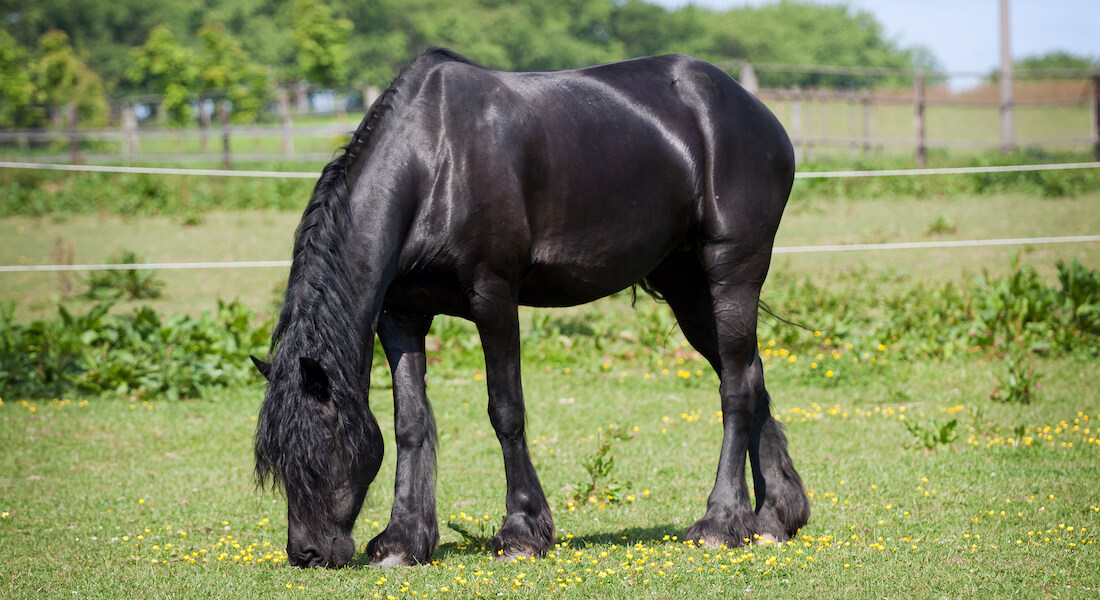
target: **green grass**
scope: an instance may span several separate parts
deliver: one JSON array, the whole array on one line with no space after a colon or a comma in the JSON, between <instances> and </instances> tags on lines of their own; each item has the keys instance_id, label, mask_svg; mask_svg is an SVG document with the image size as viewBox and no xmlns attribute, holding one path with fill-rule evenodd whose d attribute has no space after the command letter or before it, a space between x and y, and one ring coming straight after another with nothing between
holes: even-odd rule
<instances>
[{"instance_id":1,"label":"green grass","mask_svg":"<svg viewBox=\"0 0 1100 600\"><path fill-rule=\"evenodd\" d=\"M475 373L429 384L440 431L438 502L443 544L432 566L379 571L365 567L361 553L350 568L337 571L298 571L285 564L285 507L280 497L255 493L250 478L250 441L262 388L231 392L216 401L135 403L94 399L4 403L0 408L0 432L6 444L0 459L0 573L13 596L152 597L464 597L468 596L615 598L692 596L719 597L750 590L790 597L998 597L1013 594L1044 597L1091 597L1100 584L1096 546L1100 524L1100 495L1091 476L1100 466L1100 407L1093 391L1094 363L1072 358L1042 361L1045 386L1036 405L991 404L992 365L979 356L942 363L865 363L846 380L827 385L802 383L786 361L769 362L769 385L813 505L811 521L793 544L719 551L690 548L677 538L702 513L713 477L721 431L712 376L682 378L653 366L651 374L590 365L525 364L532 454L555 515L560 544L547 559L501 564L445 525L453 522L476 535L490 535L502 516L503 478L499 449L485 414L484 386ZM631 437L612 446L616 479L624 487L623 502L569 504L574 484L586 476L579 462L596 451L598 437L614 426ZM360 548L387 523L395 449L388 438L386 460L356 528ZM930 451L910 450L903 420L930 420L959 419L959 442ZM385 431L392 431L392 407L386 390L375 390L373 405Z\"/></svg>"},{"instance_id":2,"label":"green grass","mask_svg":"<svg viewBox=\"0 0 1100 600\"><path fill-rule=\"evenodd\" d=\"M721 434L715 376L670 324L634 352L602 357L545 338L542 331L637 327L639 318L661 325L668 311L643 297L635 310L624 295L587 306L555 311L524 311L525 386L531 452L554 513L560 545L547 559L500 564L450 527L457 524L477 541L492 535L503 513L504 480L499 447L486 416L483 366L475 348L458 356L444 339L429 368L429 390L439 425L439 513L443 545L431 566L380 571L365 567L361 553L349 569L298 571L285 564L286 503L278 496L257 493L251 481L251 439L263 388L230 389L198 402L82 397L22 401L0 395L0 580L11 597L337 597L341 598L492 597L636 598L719 597L756 593L793 597L1094 597L1100 586L1100 561L1096 548L1100 509L1095 473L1100 472L1100 404L1095 387L1095 351L1033 359L1041 385L1032 404L1009 404L989 398L1008 367L996 349L964 352L947 359L921 358L871 340L822 340L818 356L805 347L791 362L792 333L766 319L761 349L776 413L787 425L792 455L811 496L812 518L793 545L751 547L722 552L689 548L678 538L703 511L713 480ZM799 201L792 203L779 233L778 246L1087 234L1100 230L1099 196L1091 192L1075 199L1009 195ZM56 245L73 248L73 262L103 262L129 248L149 261L286 259L298 217L296 211L202 212L196 223L173 216L61 215L0 219L0 264L49 264ZM847 292L857 307L870 295L885 296L919 284L966 283L979 273L1009 273L1013 255L1052 279L1055 261L1078 258L1090 269L1100 264L1100 244L1069 245L776 256L769 285L781 292L794 279ZM270 312L286 276L283 269L158 272L164 297L142 302L162 313L211 309L217 296ZM58 274L0 273L0 302L14 301L19 318L52 318L61 299L76 312L88 308L75 275L73 296L63 298ZM611 446L622 502L574 501L586 461L613 427L630 437ZM356 528L359 549L388 521L395 461L392 435L387 435L387 457ZM917 449L905 423L927 429L954 420L960 437L952 443ZM392 431L392 398L384 382L376 378L372 404L386 433ZM446 324L439 333L449 339L469 334L470 329ZM822 307L808 307L809 321L825 320Z\"/></svg>"}]
</instances>

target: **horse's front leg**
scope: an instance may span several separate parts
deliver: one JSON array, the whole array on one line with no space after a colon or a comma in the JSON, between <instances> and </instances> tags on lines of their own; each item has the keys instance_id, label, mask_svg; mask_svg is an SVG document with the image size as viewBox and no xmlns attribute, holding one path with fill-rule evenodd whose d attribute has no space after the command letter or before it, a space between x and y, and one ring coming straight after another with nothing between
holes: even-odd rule
<instances>
[{"instance_id":1,"label":"horse's front leg","mask_svg":"<svg viewBox=\"0 0 1100 600\"><path fill-rule=\"evenodd\" d=\"M549 507L529 455L525 437L525 418L524 401L521 387L519 325L517 304L510 294L481 295L482 302L475 307L475 321L481 337L485 356L488 393L488 410L491 422L502 448L506 479L506 514L501 528L492 541L491 548L496 559L507 560L521 556L540 557L546 554L554 543L554 527Z\"/></svg>"},{"instance_id":2,"label":"horse's front leg","mask_svg":"<svg viewBox=\"0 0 1100 600\"><path fill-rule=\"evenodd\" d=\"M394 501L389 522L385 530L368 543L367 552L373 566L402 566L428 562L439 542L435 494L436 426L425 388L426 359L425 354L425 338L432 321L432 316L384 313L379 318L378 334L391 368L395 408L395 427L397 454Z\"/></svg>"}]
</instances>

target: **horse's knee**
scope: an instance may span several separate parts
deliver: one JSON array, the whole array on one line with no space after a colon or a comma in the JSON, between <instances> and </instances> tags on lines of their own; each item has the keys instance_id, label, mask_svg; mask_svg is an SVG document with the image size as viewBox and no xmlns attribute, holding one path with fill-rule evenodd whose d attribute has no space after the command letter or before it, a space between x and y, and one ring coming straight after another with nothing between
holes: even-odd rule
<instances>
[{"instance_id":1,"label":"horse's knee","mask_svg":"<svg viewBox=\"0 0 1100 600\"><path fill-rule=\"evenodd\" d=\"M436 433L434 421L430 417L427 419L417 418L413 424L406 420L395 426L395 441L398 449L421 449L428 446L434 452Z\"/></svg>"},{"instance_id":2,"label":"horse's knee","mask_svg":"<svg viewBox=\"0 0 1100 600\"><path fill-rule=\"evenodd\" d=\"M523 439L525 418L522 403L518 407L513 403L491 401L488 410L490 421L500 441Z\"/></svg>"}]
</instances>

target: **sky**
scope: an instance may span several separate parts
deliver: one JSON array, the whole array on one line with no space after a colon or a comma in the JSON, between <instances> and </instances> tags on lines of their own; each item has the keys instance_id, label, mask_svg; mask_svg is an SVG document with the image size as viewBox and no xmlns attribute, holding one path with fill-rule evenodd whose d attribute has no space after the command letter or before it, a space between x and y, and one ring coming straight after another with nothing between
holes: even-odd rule
<instances>
[{"instance_id":1,"label":"sky","mask_svg":"<svg viewBox=\"0 0 1100 600\"><path fill-rule=\"evenodd\" d=\"M902 47L923 46L930 50L947 72L985 74L999 66L1000 47L999 0L847 0L817 0L822 4L844 4L871 13L883 27L887 38ZM1100 57L1100 0L1010 0L1010 16L1012 56L1017 59L1060 50L1083 56ZM743 6L773 3L771 0L650 0L672 9L690 3L719 10Z\"/></svg>"}]
</instances>

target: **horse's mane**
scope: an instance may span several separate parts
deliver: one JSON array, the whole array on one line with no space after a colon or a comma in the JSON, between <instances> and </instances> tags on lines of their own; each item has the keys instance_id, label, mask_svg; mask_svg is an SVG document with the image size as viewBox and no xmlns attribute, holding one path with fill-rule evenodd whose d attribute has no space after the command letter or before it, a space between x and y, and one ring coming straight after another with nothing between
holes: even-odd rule
<instances>
[{"instance_id":1,"label":"horse's mane","mask_svg":"<svg viewBox=\"0 0 1100 600\"><path fill-rule=\"evenodd\" d=\"M377 424L365 405L366 399L358 378L363 346L374 342L356 335L362 324L356 322L356 292L349 269L348 240L353 224L349 200L349 169L368 152L385 119L400 103L402 86L417 65L434 56L447 60L466 60L448 51L432 48L404 68L370 108L342 152L323 168L296 232L292 260L283 307L273 331L269 351L275 376L270 385L282 388L273 401L270 393L262 408L255 441L257 483L262 487L270 478L276 486L289 479L310 490L325 487L332 444L315 420L307 417L312 408L301 391L300 357L307 357L320 363L325 369L332 398L337 404L363 402L364 407L346 406L339 410L340 434L344 445L355 454L357 449L367 447L377 432Z\"/></svg>"},{"instance_id":2,"label":"horse's mane","mask_svg":"<svg viewBox=\"0 0 1100 600\"><path fill-rule=\"evenodd\" d=\"M350 309L352 293L343 253L351 221L348 202L348 170L356 161L379 128L386 115L391 112L403 83L414 68L433 57L474 64L459 54L441 48L429 48L421 56L409 63L371 106L341 154L324 167L296 232L292 264L283 307L272 335L269 354L273 354L276 348L293 328L300 327L301 341L314 348L322 340L347 339L351 315L348 310L339 310L337 314L320 313L316 310L326 304Z\"/></svg>"}]
</instances>

